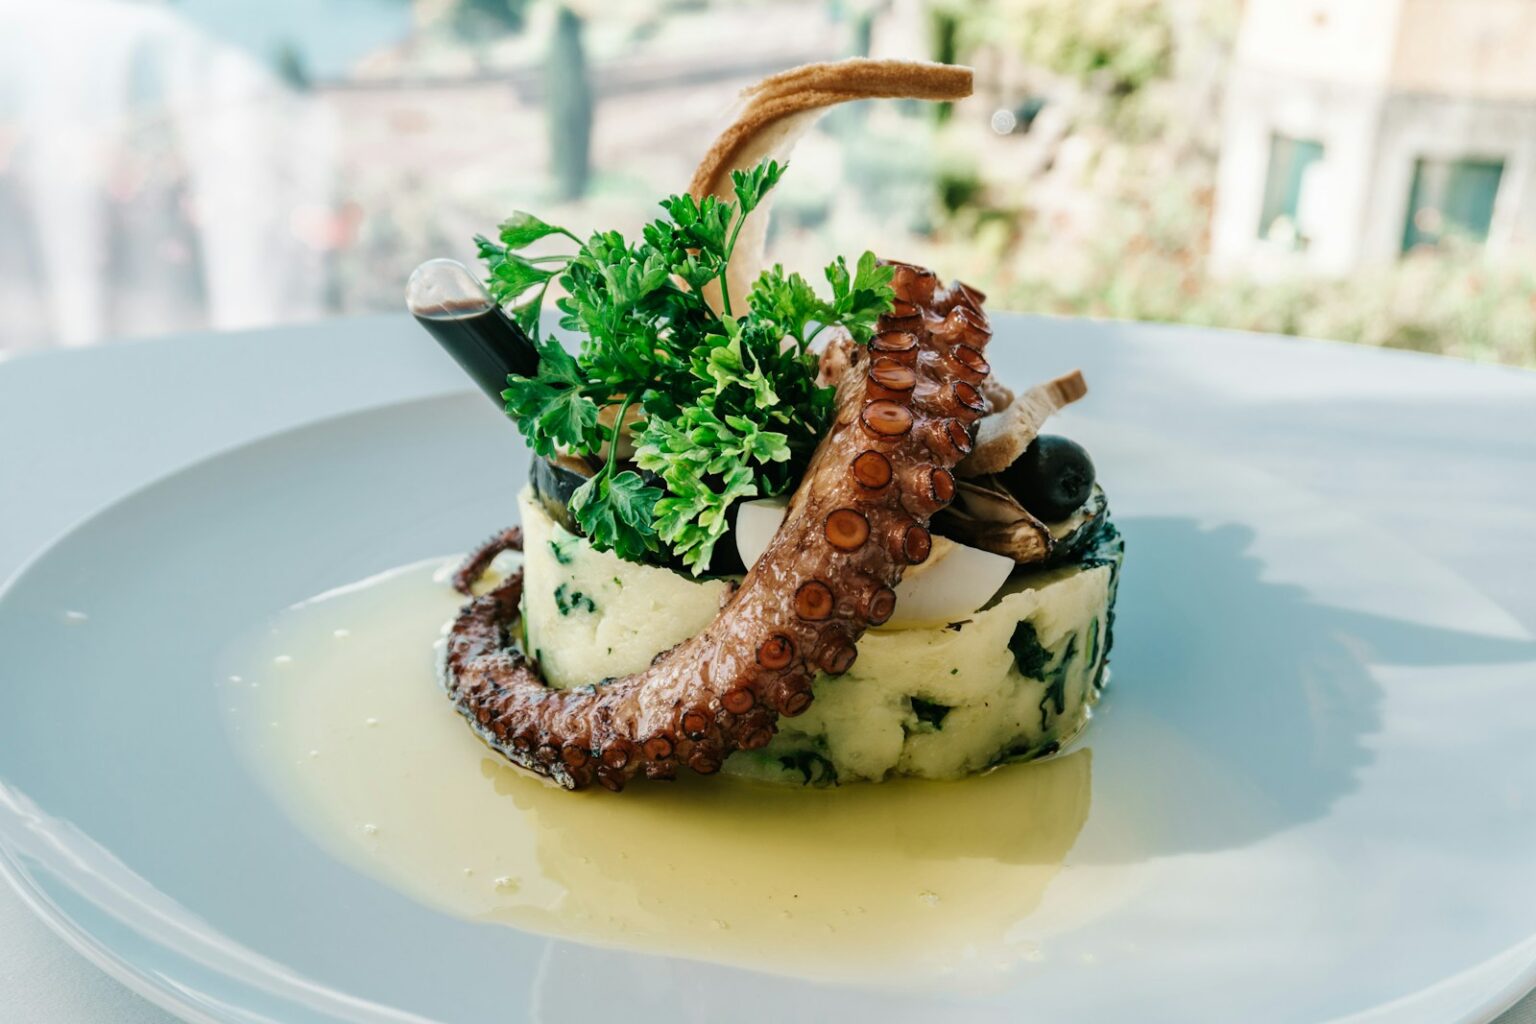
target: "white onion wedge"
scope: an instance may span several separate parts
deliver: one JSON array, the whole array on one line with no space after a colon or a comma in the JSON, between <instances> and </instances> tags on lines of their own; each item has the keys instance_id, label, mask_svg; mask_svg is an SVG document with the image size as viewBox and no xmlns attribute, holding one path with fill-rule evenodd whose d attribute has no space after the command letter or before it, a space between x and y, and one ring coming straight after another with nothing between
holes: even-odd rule
<instances>
[{"instance_id":1,"label":"white onion wedge","mask_svg":"<svg viewBox=\"0 0 1536 1024\"><path fill-rule=\"evenodd\" d=\"M786 515L787 498L769 498L743 502L738 507L734 533L737 550L743 564L750 569L767 548Z\"/></svg>"},{"instance_id":2,"label":"white onion wedge","mask_svg":"<svg viewBox=\"0 0 1536 1024\"><path fill-rule=\"evenodd\" d=\"M1004 584L1017 563L1007 557L956 542L934 533L929 558L915 566L908 567L896 589L896 609L886 628L900 628L941 625L969 618L992 598Z\"/></svg>"}]
</instances>

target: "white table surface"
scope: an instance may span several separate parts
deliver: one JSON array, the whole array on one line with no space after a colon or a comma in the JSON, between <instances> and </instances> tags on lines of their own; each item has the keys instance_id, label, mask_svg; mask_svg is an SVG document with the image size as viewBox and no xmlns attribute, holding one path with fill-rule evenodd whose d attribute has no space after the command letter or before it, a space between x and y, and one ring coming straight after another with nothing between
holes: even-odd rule
<instances>
[{"instance_id":1,"label":"white table surface","mask_svg":"<svg viewBox=\"0 0 1536 1024\"><path fill-rule=\"evenodd\" d=\"M322 417L465 389L463 376L406 317L373 317L296 328L213 335L190 335L0 360L0 581L83 517L153 479L246 441ZM1411 534L1425 500L1456 500L1422 493L1426 482L1413 474L1413 451L1432 444L1471 458L1507 463L1509 472L1529 475L1536 462L1536 374L1333 345L1189 328L1035 319L1028 329L1060 338L1107 336L1129 343L1115 368L1083 365L1088 376L1118 374L1120 387L1134 387L1136 359L1152 358L1193 387L1201 386L1201 354L1213 346L1291 346L1287 376L1253 380L1248 393L1231 395L1251 415L1275 417L1274 442L1253 457L1323 493L1347 494L1357 467L1315 456L1346 425L1353 430L1370 421L1359 403L1364 381L1367 402L1422 407L1423 435L1401 438L1401 458L1371 468L1373 503L1352 506L1390 528ZM162 1024L174 1018L116 983L71 950L6 887L0 885L0 1020L40 1024ZM78 408L106 405L123 411L112 435L72 438L75 457L67 464L43 460L41 439L70 433ZM342 349L354 370L344 377L311 378L297 372L303 350L317 344ZM1478 568L1499 557L1470 535L1447 542L1442 558L1474 582L1484 576ZM1512 591L1488 590L1523 625L1536 632L1536 590ZM1535 993L1496 1019L1499 1024L1536 1024ZM1166 432L1196 435L1220 426L1173 416ZM1347 391L1352 403L1330 403L1329 395Z\"/></svg>"}]
</instances>

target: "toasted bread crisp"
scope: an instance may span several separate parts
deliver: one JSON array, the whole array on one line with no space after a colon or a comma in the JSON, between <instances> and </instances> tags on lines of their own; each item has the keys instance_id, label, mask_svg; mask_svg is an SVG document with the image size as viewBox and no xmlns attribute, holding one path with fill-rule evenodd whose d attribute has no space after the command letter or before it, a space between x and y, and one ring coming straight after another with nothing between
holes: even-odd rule
<instances>
[{"instance_id":1,"label":"toasted bread crisp","mask_svg":"<svg viewBox=\"0 0 1536 1024\"><path fill-rule=\"evenodd\" d=\"M963 477L976 477L998 472L1014 462L1037 436L1048 417L1087 394L1087 385L1080 371L1075 370L1017 395L1011 404L986 416L980 421L974 450L957 466L957 473Z\"/></svg>"},{"instance_id":2,"label":"toasted bread crisp","mask_svg":"<svg viewBox=\"0 0 1536 1024\"><path fill-rule=\"evenodd\" d=\"M973 71L966 67L911 61L853 59L806 65L773 75L744 91L736 119L717 138L695 171L688 190L697 200L712 194L726 200L732 197L731 171L749 169L768 157L784 162L796 142L827 109L842 103L871 98L908 98L947 102L971 95ZM769 201L765 201L744 223L726 276L732 296L745 296L762 269ZM711 286L709 300L718 308L718 291Z\"/></svg>"}]
</instances>

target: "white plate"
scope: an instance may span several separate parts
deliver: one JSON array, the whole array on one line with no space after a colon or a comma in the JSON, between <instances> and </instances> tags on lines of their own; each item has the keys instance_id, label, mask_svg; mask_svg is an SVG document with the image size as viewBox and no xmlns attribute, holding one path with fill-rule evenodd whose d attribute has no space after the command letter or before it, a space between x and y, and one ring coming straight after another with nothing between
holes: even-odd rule
<instances>
[{"instance_id":1,"label":"white plate","mask_svg":"<svg viewBox=\"0 0 1536 1024\"><path fill-rule=\"evenodd\" d=\"M1505 605L1531 589L1530 481L1503 484L1474 444L1508 444L1503 456L1531 463L1531 436L1501 442L1498 422L1480 422L1478 391L1534 393L1527 379L1302 345L1280 353L1255 345L1238 360L1215 343L1172 345L1159 354L1099 335L1087 351L1012 347L1028 321L1006 320L990 354L1006 380L1043 376L1081 354L1097 393L1061 426L1091 447L1128 542L1110 693L1084 744L1093 752L1089 818L1036 918L1018 924L1040 951L979 985L919 995L815 983L693 961L581 945L459 919L422 905L333 859L302 833L230 748L215 684L227 644L292 602L388 568L463 547L508 519L525 464L513 437L470 395L398 404L276 435L170 477L102 511L42 555L0 596L0 850L26 896L101 964L191 1018L223 1021L685 1019L1292 1021L1485 1019L1531 983L1536 951L1536 641ZM1275 427L1320 392L1332 401L1289 436ZM1420 510L1402 513L1398 490L1421 467ZM1205 394L1170 392L1172 383L1220 379ZM1410 431L1454 438L1437 450ZM1413 418L1424 407L1442 422L1431 430Z\"/></svg>"}]
</instances>

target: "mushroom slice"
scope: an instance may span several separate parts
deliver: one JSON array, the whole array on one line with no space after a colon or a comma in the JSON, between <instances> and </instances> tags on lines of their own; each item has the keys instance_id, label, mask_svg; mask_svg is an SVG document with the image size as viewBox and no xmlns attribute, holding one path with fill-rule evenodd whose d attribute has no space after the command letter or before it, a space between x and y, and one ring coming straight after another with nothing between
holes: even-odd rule
<instances>
[{"instance_id":1,"label":"mushroom slice","mask_svg":"<svg viewBox=\"0 0 1536 1024\"><path fill-rule=\"evenodd\" d=\"M981 384L981 391L988 401L990 410L1002 411L1012 405L1015 400L1015 393L990 373Z\"/></svg>"},{"instance_id":2,"label":"mushroom slice","mask_svg":"<svg viewBox=\"0 0 1536 1024\"><path fill-rule=\"evenodd\" d=\"M595 474L592 465L584 458L565 451L557 451L551 460L557 465L585 477L590 477Z\"/></svg>"},{"instance_id":3,"label":"mushroom slice","mask_svg":"<svg viewBox=\"0 0 1536 1024\"><path fill-rule=\"evenodd\" d=\"M935 528L970 545L1007 557L1024 564L1042 562L1049 558L1055 545L1050 529L1026 509L994 476L958 481L955 502L935 517Z\"/></svg>"},{"instance_id":4,"label":"mushroom slice","mask_svg":"<svg viewBox=\"0 0 1536 1024\"><path fill-rule=\"evenodd\" d=\"M712 194L728 201L734 199L731 171L749 169L768 157L784 162L796 142L828 108L842 103L871 98L903 98L950 102L972 94L972 69L965 67L924 62L858 59L810 64L772 75L746 90L736 119L717 138L696 169L688 190L696 200ZM746 296L763 269L766 232L772 193L744 222L727 271L727 282L732 296ZM706 288L706 298L719 310L718 287Z\"/></svg>"},{"instance_id":5,"label":"mushroom slice","mask_svg":"<svg viewBox=\"0 0 1536 1024\"><path fill-rule=\"evenodd\" d=\"M1087 385L1080 371L1075 370L1016 396L1010 404L982 418L978 427L975 449L956 468L961 477L978 477L999 472L1015 461L1028 447L1052 414L1083 397L1087 392Z\"/></svg>"}]
</instances>

